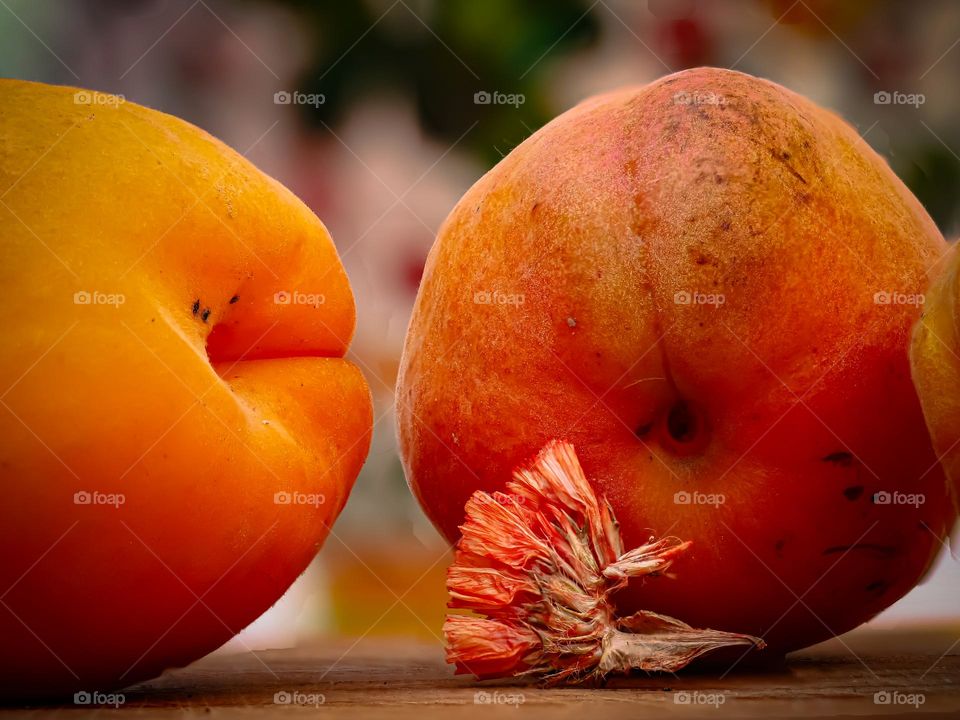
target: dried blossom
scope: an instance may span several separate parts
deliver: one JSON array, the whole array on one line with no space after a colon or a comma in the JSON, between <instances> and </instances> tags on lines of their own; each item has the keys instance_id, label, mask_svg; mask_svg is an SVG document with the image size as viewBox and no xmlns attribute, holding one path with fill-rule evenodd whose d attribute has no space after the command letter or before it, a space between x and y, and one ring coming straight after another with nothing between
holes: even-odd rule
<instances>
[{"instance_id":1,"label":"dried blossom","mask_svg":"<svg viewBox=\"0 0 960 720\"><path fill-rule=\"evenodd\" d=\"M481 615L449 615L444 625L448 662L455 663L458 673L471 673L481 678L532 676L555 682L575 682L638 669L648 671L675 671L707 652L730 646L764 647L763 640L745 635L693 628L678 620L648 611L617 618L611 597L633 577L662 574L691 544L669 536L624 552L618 524L608 502L599 500L585 476L572 445L554 440L541 451L531 468L516 471L505 492L475 492L466 504L466 519L447 580L451 608L471 610Z\"/></svg>"}]
</instances>

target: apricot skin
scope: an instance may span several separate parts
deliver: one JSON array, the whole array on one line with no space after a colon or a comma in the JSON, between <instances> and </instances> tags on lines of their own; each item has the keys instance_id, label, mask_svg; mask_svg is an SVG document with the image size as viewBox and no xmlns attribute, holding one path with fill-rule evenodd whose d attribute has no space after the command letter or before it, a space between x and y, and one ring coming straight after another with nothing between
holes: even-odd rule
<instances>
[{"instance_id":1,"label":"apricot skin","mask_svg":"<svg viewBox=\"0 0 960 720\"><path fill-rule=\"evenodd\" d=\"M700 626L764 636L770 658L849 630L875 615L911 589L928 567L955 519L910 378L906 346L920 307L876 293L921 294L945 243L932 220L879 156L840 118L776 84L727 70L697 69L587 100L534 134L471 188L445 222L428 260L404 349L397 393L399 436L407 479L431 520L454 543L466 500L475 489L500 490L511 473L553 437L574 443L589 477L614 506L628 547L667 533L694 541L694 548L672 568L676 578L655 578L629 589L620 600L624 612L644 607ZM882 491L924 494L918 507L876 504L873 496ZM677 492L713 496L714 504L678 503ZM716 304L681 303L685 292Z\"/></svg>"},{"instance_id":2,"label":"apricot skin","mask_svg":"<svg viewBox=\"0 0 960 720\"><path fill-rule=\"evenodd\" d=\"M273 604L313 558L345 502L369 447L371 395L361 373L342 357L354 333L353 295L331 239L318 218L288 191L214 138L181 120L132 104L76 102L75 89L0 79L0 283L5 295L0 307L0 485L3 497L0 506L0 698L62 697L78 690L107 691L193 661L222 644ZM275 292L323 293L324 302L313 305L275 303ZM75 302L77 292L123 297L123 303ZM123 503L76 504L75 493L94 493ZM277 504L276 493L298 493L305 503Z\"/></svg>"},{"instance_id":3,"label":"apricot skin","mask_svg":"<svg viewBox=\"0 0 960 720\"><path fill-rule=\"evenodd\" d=\"M953 244L945 256L937 278L927 293L923 316L914 329L910 355L913 380L916 386L934 447L947 475L954 504L960 503L960 315L957 310L960 303L960 284L957 279L960 268L960 255Z\"/></svg>"}]
</instances>

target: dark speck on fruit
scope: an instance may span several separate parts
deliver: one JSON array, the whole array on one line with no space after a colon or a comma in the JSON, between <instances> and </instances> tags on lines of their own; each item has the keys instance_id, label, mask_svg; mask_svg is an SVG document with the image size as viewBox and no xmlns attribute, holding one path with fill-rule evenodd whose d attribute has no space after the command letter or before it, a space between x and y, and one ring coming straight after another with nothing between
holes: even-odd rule
<instances>
[{"instance_id":1,"label":"dark speck on fruit","mask_svg":"<svg viewBox=\"0 0 960 720\"><path fill-rule=\"evenodd\" d=\"M841 545L828 547L823 550L823 555L829 555L838 554L845 555L849 552L854 551L863 551L873 553L880 556L890 557L897 553L897 548L890 545L883 545L875 543L857 543L850 545Z\"/></svg>"},{"instance_id":2,"label":"dark speck on fruit","mask_svg":"<svg viewBox=\"0 0 960 720\"><path fill-rule=\"evenodd\" d=\"M822 458L823 462L833 463L844 467L852 465L853 458L852 453L845 451L839 451L829 454Z\"/></svg>"},{"instance_id":3,"label":"dark speck on fruit","mask_svg":"<svg viewBox=\"0 0 960 720\"><path fill-rule=\"evenodd\" d=\"M201 317L202 321L206 323L211 313L211 311L209 308L205 308L201 314Z\"/></svg>"},{"instance_id":4,"label":"dark speck on fruit","mask_svg":"<svg viewBox=\"0 0 960 720\"><path fill-rule=\"evenodd\" d=\"M229 299L229 304L234 304L239 300L239 296L238 295L234 295Z\"/></svg>"},{"instance_id":5,"label":"dark speck on fruit","mask_svg":"<svg viewBox=\"0 0 960 720\"><path fill-rule=\"evenodd\" d=\"M864 488L862 485L848 487L842 491L846 498L851 501L855 501L863 494Z\"/></svg>"},{"instance_id":6,"label":"dark speck on fruit","mask_svg":"<svg viewBox=\"0 0 960 720\"><path fill-rule=\"evenodd\" d=\"M192 313L193 315L197 315L200 309L200 300L198 299L193 303L192 308Z\"/></svg>"}]
</instances>

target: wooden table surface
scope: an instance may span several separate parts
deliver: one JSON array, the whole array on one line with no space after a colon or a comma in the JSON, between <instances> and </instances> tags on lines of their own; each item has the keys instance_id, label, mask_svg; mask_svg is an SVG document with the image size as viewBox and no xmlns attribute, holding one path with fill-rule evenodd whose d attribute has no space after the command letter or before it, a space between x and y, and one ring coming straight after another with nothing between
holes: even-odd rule
<instances>
[{"instance_id":1,"label":"wooden table surface","mask_svg":"<svg viewBox=\"0 0 960 720\"><path fill-rule=\"evenodd\" d=\"M746 671L729 674L685 673L675 676L641 676L611 680L605 687L549 689L517 683L477 683L469 678L456 677L444 662L440 645L410 641L375 639L336 639L299 648L232 655L216 655L127 690L119 709L69 706L2 709L0 715L37 718L116 717L120 714L142 718L196 717L213 718L267 716L273 718L316 716L363 718L448 718L540 717L596 720L620 717L699 717L718 718L859 717L960 718L960 645L946 632L908 633L857 632L792 656L784 668L767 672ZM875 693L887 693L890 704L876 704Z\"/></svg>"}]
</instances>

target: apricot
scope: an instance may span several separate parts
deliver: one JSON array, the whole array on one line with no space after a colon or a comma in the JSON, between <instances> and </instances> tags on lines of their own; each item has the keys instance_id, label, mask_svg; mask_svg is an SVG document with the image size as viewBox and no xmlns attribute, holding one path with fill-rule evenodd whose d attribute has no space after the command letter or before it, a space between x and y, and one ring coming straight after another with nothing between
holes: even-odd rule
<instances>
[{"instance_id":1,"label":"apricot","mask_svg":"<svg viewBox=\"0 0 960 720\"><path fill-rule=\"evenodd\" d=\"M0 515L0 639L0 683L4 697L45 696L123 686L197 659L226 641L273 604L313 558L344 503L367 452L371 427L371 398L362 374L343 357L354 331L353 294L330 237L320 220L290 192L219 141L188 123L110 95L4 79L0 84L0 272L1 302Z\"/></svg>"},{"instance_id":2,"label":"apricot","mask_svg":"<svg viewBox=\"0 0 960 720\"><path fill-rule=\"evenodd\" d=\"M955 506L960 502L960 333L958 329L958 299L960 292L957 279L960 257L954 244L945 255L940 272L925 297L924 312L914 329L910 353L912 376L916 387L935 451L945 470Z\"/></svg>"},{"instance_id":3,"label":"apricot","mask_svg":"<svg viewBox=\"0 0 960 720\"><path fill-rule=\"evenodd\" d=\"M764 637L769 658L849 630L881 611L912 588L930 564L956 516L924 425L908 362L908 340L932 266L946 245L932 220L881 158L840 118L781 86L740 73L703 67L589 99L535 133L474 185L449 215L429 256L407 336L397 390L399 437L408 481L432 521L451 543L457 539L466 500L476 490L497 491L552 438L573 443L587 475L612 504L628 548L670 534L694 544L667 577L631 585L618 599L621 613L645 608L694 625Z\"/></svg>"}]
</instances>

